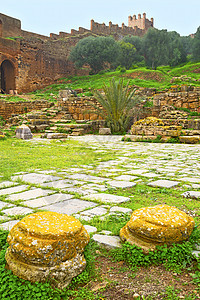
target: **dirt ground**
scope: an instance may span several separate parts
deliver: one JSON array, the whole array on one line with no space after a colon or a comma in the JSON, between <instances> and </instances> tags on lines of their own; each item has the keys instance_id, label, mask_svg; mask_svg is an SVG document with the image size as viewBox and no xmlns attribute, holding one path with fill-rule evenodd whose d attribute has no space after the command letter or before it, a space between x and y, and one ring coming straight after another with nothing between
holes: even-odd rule
<instances>
[{"instance_id":1,"label":"dirt ground","mask_svg":"<svg viewBox=\"0 0 200 300\"><path fill-rule=\"evenodd\" d=\"M124 262L114 262L109 258L100 255L96 260L96 267L99 271L99 276L97 282L89 282L88 287L96 293L100 292L102 299L118 300L143 299L200 299L200 295L197 286L192 283L192 278L189 273L183 272L179 274L167 270L162 266L152 266L147 268L141 267L135 271L131 271L127 264ZM188 297L193 295L193 298Z\"/></svg>"}]
</instances>

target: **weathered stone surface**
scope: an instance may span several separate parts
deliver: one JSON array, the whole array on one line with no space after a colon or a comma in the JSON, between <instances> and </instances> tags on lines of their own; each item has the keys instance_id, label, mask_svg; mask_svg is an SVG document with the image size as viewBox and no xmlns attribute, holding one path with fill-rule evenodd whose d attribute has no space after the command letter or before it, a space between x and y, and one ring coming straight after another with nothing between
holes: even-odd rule
<instances>
[{"instance_id":1,"label":"weathered stone surface","mask_svg":"<svg viewBox=\"0 0 200 300\"><path fill-rule=\"evenodd\" d=\"M128 181L120 180L111 180L107 182L111 187L120 188L130 188L136 185L136 183Z\"/></svg>"},{"instance_id":2,"label":"weathered stone surface","mask_svg":"<svg viewBox=\"0 0 200 300\"><path fill-rule=\"evenodd\" d=\"M12 177L12 180L17 180L19 179L26 182L36 184L40 184L46 182L55 181L60 179L61 178L56 176L43 174L34 173L30 173L28 174L16 175Z\"/></svg>"},{"instance_id":3,"label":"weathered stone surface","mask_svg":"<svg viewBox=\"0 0 200 300\"><path fill-rule=\"evenodd\" d=\"M180 136L179 138L181 143L195 144L199 142L200 140L200 136L198 135L194 135L192 136Z\"/></svg>"},{"instance_id":4,"label":"weathered stone surface","mask_svg":"<svg viewBox=\"0 0 200 300\"><path fill-rule=\"evenodd\" d=\"M189 198L200 199L200 191L188 191L186 193L185 191L182 195L186 198Z\"/></svg>"},{"instance_id":5,"label":"weathered stone surface","mask_svg":"<svg viewBox=\"0 0 200 300\"><path fill-rule=\"evenodd\" d=\"M18 126L16 129L16 138L23 139L32 139L33 137L33 136L30 129L27 125L20 125L22 126Z\"/></svg>"},{"instance_id":6,"label":"weathered stone surface","mask_svg":"<svg viewBox=\"0 0 200 300\"><path fill-rule=\"evenodd\" d=\"M130 198L122 196L118 196L110 194L101 193L97 193L95 194L90 194L89 196L85 196L88 198L92 200L96 200L104 202L113 203L121 203L126 202L130 200Z\"/></svg>"},{"instance_id":7,"label":"weathered stone surface","mask_svg":"<svg viewBox=\"0 0 200 300\"><path fill-rule=\"evenodd\" d=\"M129 175L122 175L115 177L115 180L129 181L133 180L138 179L138 177Z\"/></svg>"},{"instance_id":8,"label":"weathered stone surface","mask_svg":"<svg viewBox=\"0 0 200 300\"><path fill-rule=\"evenodd\" d=\"M24 215L29 214L33 212L33 210L25 207L18 206L14 206L14 207L6 209L5 208L2 212L7 215L15 215L13 216L20 215Z\"/></svg>"},{"instance_id":9,"label":"weathered stone surface","mask_svg":"<svg viewBox=\"0 0 200 300\"><path fill-rule=\"evenodd\" d=\"M100 128L99 130L99 134L102 135L110 135L111 133L111 129L109 128Z\"/></svg>"},{"instance_id":10,"label":"weathered stone surface","mask_svg":"<svg viewBox=\"0 0 200 300\"><path fill-rule=\"evenodd\" d=\"M61 139L66 138L69 136L67 134L63 133L48 133L47 135L47 139Z\"/></svg>"},{"instance_id":11,"label":"weathered stone surface","mask_svg":"<svg viewBox=\"0 0 200 300\"><path fill-rule=\"evenodd\" d=\"M84 248L89 241L89 235L81 223L73 217L57 213L49 212L39 212L26 217L16 224L9 233L8 238L9 247L6 253L6 260L13 273L19 277L34 282L40 282L44 281L48 278L53 284L59 288L63 288L67 286L73 277L78 275L84 270L86 263L83 254Z\"/></svg>"},{"instance_id":12,"label":"weathered stone surface","mask_svg":"<svg viewBox=\"0 0 200 300\"><path fill-rule=\"evenodd\" d=\"M23 204L29 207L33 208L37 208L41 207L55 203L64 201L73 198L73 196L69 194L64 194L58 193L60 194L55 194L47 196L32 200L25 201Z\"/></svg>"},{"instance_id":13,"label":"weathered stone surface","mask_svg":"<svg viewBox=\"0 0 200 300\"><path fill-rule=\"evenodd\" d=\"M111 206L110 213L123 213L124 214L128 213L132 213L132 210L128 208L121 207L115 206L113 206L112 208Z\"/></svg>"},{"instance_id":14,"label":"weathered stone surface","mask_svg":"<svg viewBox=\"0 0 200 300\"><path fill-rule=\"evenodd\" d=\"M6 195L20 192L25 190L29 187L25 185L21 185L21 186L12 187L3 189L0 190L0 195Z\"/></svg>"},{"instance_id":15,"label":"weathered stone surface","mask_svg":"<svg viewBox=\"0 0 200 300\"><path fill-rule=\"evenodd\" d=\"M142 248L145 253L148 253L149 250L155 250L156 246L165 244L170 245L173 243L179 243L183 241L188 239L192 232L194 227L194 222L193 218L189 216L185 213L174 207L165 205L157 205L157 206L138 209L134 211L129 222L120 230L120 237L123 242L127 241L138 246Z\"/></svg>"},{"instance_id":16,"label":"weathered stone surface","mask_svg":"<svg viewBox=\"0 0 200 300\"><path fill-rule=\"evenodd\" d=\"M108 249L115 248L119 248L121 247L120 238L117 236L103 235L99 234L95 234L92 238L93 240L102 246Z\"/></svg>"},{"instance_id":17,"label":"weathered stone surface","mask_svg":"<svg viewBox=\"0 0 200 300\"><path fill-rule=\"evenodd\" d=\"M19 183L15 183L10 181L2 181L4 182L0 182L0 188L7 188L8 187L17 185Z\"/></svg>"},{"instance_id":18,"label":"weathered stone surface","mask_svg":"<svg viewBox=\"0 0 200 300\"><path fill-rule=\"evenodd\" d=\"M14 201L21 200L34 199L38 197L45 196L49 194L55 193L55 191L49 190L44 190L40 188L35 188L24 192L10 195L7 197L9 200Z\"/></svg>"},{"instance_id":19,"label":"weathered stone surface","mask_svg":"<svg viewBox=\"0 0 200 300\"><path fill-rule=\"evenodd\" d=\"M147 185L154 187L169 188L171 188L178 185L180 183L176 181L166 180L156 180L158 181L151 182Z\"/></svg>"},{"instance_id":20,"label":"weathered stone surface","mask_svg":"<svg viewBox=\"0 0 200 300\"><path fill-rule=\"evenodd\" d=\"M13 220L11 221L10 221L0 224L0 228L2 228L2 229L10 231L19 221L20 220Z\"/></svg>"},{"instance_id":21,"label":"weathered stone surface","mask_svg":"<svg viewBox=\"0 0 200 300\"><path fill-rule=\"evenodd\" d=\"M57 212L70 215L77 213L84 210L85 209L96 206L97 204L93 202L89 201L85 201L78 199L71 199L65 201L53 204L46 206L43 207L43 209L54 212Z\"/></svg>"},{"instance_id":22,"label":"weathered stone surface","mask_svg":"<svg viewBox=\"0 0 200 300\"><path fill-rule=\"evenodd\" d=\"M84 226L88 233L93 233L97 232L97 228L93 226L88 225L84 225Z\"/></svg>"}]
</instances>

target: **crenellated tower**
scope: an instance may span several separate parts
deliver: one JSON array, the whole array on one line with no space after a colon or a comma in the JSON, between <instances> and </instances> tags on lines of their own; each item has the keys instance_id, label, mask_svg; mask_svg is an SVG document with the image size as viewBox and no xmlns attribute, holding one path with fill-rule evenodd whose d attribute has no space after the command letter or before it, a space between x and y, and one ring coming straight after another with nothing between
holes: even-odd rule
<instances>
[{"instance_id":1,"label":"crenellated tower","mask_svg":"<svg viewBox=\"0 0 200 300\"><path fill-rule=\"evenodd\" d=\"M146 17L146 13L143 13L143 17L141 17L141 14L138 14L138 18L137 19L136 15L130 16L128 18L128 27L130 27L134 28L135 26L142 30L144 30L146 32L150 27L154 27L154 20L152 17L151 20L147 19Z\"/></svg>"}]
</instances>

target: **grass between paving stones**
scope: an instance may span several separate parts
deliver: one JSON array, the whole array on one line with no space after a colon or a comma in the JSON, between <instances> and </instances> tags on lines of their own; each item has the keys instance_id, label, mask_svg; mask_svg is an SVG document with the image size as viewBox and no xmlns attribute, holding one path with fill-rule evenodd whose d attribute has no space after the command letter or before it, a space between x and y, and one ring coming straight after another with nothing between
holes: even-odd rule
<instances>
[{"instance_id":1,"label":"grass between paving stones","mask_svg":"<svg viewBox=\"0 0 200 300\"><path fill-rule=\"evenodd\" d=\"M0 291L1 299L60 299L106 299L106 293L111 287L115 285L115 281L109 280L105 287L99 289L95 292L90 289L90 284L102 280L101 275L95 272L94 262L100 254L103 257L112 257L116 262L125 261L129 269L134 271L128 275L134 279L136 270L136 266L149 266L153 264L161 264L168 268L178 272L182 271L191 274L190 278L196 286L196 289L200 291L200 259L195 260L191 255L191 251L194 245L200 238L198 229L196 229L190 241L170 248L160 247L156 253L152 253L148 256L144 256L139 248L125 243L121 249L117 249L110 252L101 250L91 241L86 250L87 268L83 273L74 279L72 284L66 289L62 291L52 289L48 283L40 283L32 284L26 281L20 280L9 271L5 269L5 261L4 257L7 246L6 239L8 232L0 231L0 280L1 284ZM70 167L86 165L90 164L96 166L96 162L99 157L98 162L116 158L118 154L110 151L103 154L99 153L95 153L92 149L88 149L83 145L70 141L61 143L51 142L47 144L35 144L23 141L7 140L0 144L2 150L0 154L1 159L0 168L2 180L8 179L17 172L39 169L44 170L55 168L55 176L57 170L64 169ZM130 201L119 205L134 210L146 206L153 206L157 204L164 204L173 205L193 215L197 225L200 224L200 200L184 198L181 194L185 191L182 183L176 188L172 189L148 187L143 181L132 188L124 189L109 189L109 192L116 195L129 197ZM121 228L126 224L129 219L129 215L118 214L114 216L109 216L103 220L97 217L93 218L91 222L83 222L97 227L98 231L105 230L110 230L114 235L118 235ZM179 299L178 294L178 290L172 285L166 288L162 298L148 297L140 299ZM193 296L186 295L184 298L189 300L198 299ZM4 196L0 196L0 200L11 204ZM23 202L16 201L12 204L23 206ZM51 188L47 188L58 192L61 189ZM94 175L99 176L101 172L96 171ZM30 185L29 187L41 187L38 185ZM23 216L13 216L14 220ZM80 200L81 195L74 193ZM52 155L55 157L52 162ZM132 159L137 159L134 155ZM121 166L114 166L117 168Z\"/></svg>"}]
</instances>

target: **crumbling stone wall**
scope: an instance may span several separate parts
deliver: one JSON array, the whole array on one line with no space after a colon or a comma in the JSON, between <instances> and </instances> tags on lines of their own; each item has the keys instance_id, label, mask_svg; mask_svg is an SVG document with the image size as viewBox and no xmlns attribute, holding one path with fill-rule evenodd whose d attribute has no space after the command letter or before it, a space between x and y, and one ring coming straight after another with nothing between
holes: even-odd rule
<instances>
[{"instance_id":1,"label":"crumbling stone wall","mask_svg":"<svg viewBox=\"0 0 200 300\"><path fill-rule=\"evenodd\" d=\"M33 101L29 101L25 102L21 101L17 102L9 102L2 100L0 100L0 116L2 117L6 120L12 116L14 114L22 114L35 110L40 110L44 108L49 108L54 104L45 100L37 101L39 100Z\"/></svg>"},{"instance_id":2,"label":"crumbling stone wall","mask_svg":"<svg viewBox=\"0 0 200 300\"><path fill-rule=\"evenodd\" d=\"M191 110L192 111L200 112L200 88L194 88L194 90L192 91L181 91L173 92L169 91L164 93L155 94L154 98L153 99L153 103L155 107L160 108L166 105L172 105L177 108L187 108Z\"/></svg>"},{"instance_id":3,"label":"crumbling stone wall","mask_svg":"<svg viewBox=\"0 0 200 300\"><path fill-rule=\"evenodd\" d=\"M58 101L58 107L62 108L64 110L68 111L71 115L73 119L78 120L102 120L102 117L94 113L95 109L94 107L89 104L92 103L96 106L102 108L101 106L94 97L70 97L69 99L61 98Z\"/></svg>"}]
</instances>

